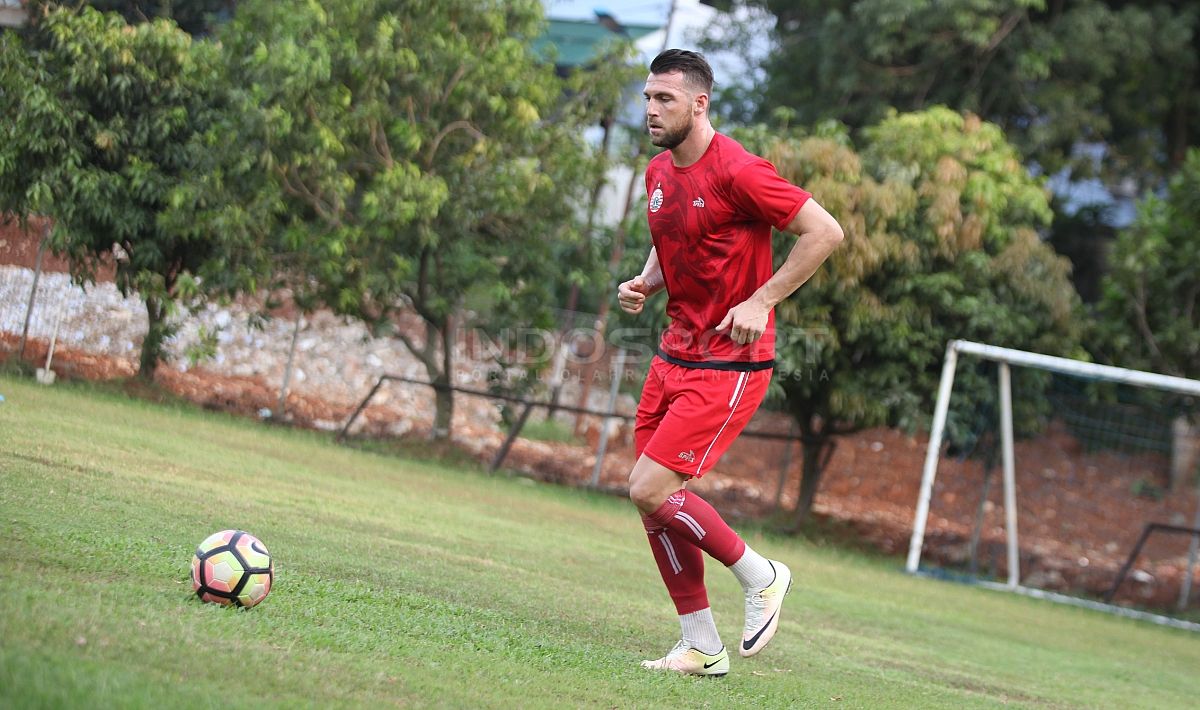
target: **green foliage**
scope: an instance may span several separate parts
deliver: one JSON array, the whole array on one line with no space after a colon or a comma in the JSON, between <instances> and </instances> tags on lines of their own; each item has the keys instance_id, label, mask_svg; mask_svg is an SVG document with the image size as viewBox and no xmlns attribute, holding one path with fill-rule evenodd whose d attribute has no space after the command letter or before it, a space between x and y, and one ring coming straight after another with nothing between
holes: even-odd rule
<instances>
[{"instance_id":1,"label":"green foliage","mask_svg":"<svg viewBox=\"0 0 1200 710\"><path fill-rule=\"evenodd\" d=\"M784 177L809 189L843 227L847 239L806 286L777 307L778 363L775 376L813 457L833 433L884 424L912 429L928 425L947 341L964 339L1058 355L1078 354L1078 298L1069 281L1069 266L1037 236L1051 216L1045 189L1027 172L997 126L940 107L919 113L893 115L865 131L865 145L856 153L845 130L829 124L807 137L773 134L760 127L739 136L775 164ZM950 442L965 443L976 433L976 410L996 397L994 381L985 371L962 368L955 385L957 398L946 430ZM793 237L777 233L776 254L785 255ZM811 500L812 488L805 487L800 500ZM1019 384L1035 388L1043 384L1029 379Z\"/></svg>"},{"instance_id":2,"label":"green foliage","mask_svg":"<svg viewBox=\"0 0 1200 710\"><path fill-rule=\"evenodd\" d=\"M1078 346L1077 297L1068 280L1068 265L1041 242L1036 231L1051 219L1045 191L1027 172L997 126L941 108L919 113L894 115L866 131L867 144L858 154L840 137L776 138L760 146L784 176L810 189L843 226L848 238L823 269L794 296L779 306L778 317L788 343L781 350L781 381L794 411L805 420L814 417L855 427L888 424L916 428L927 421L946 343L955 337L1054 354L1074 353ZM808 372L827 371L829 378L787 378L787 371Z\"/></svg>"},{"instance_id":3,"label":"green foliage","mask_svg":"<svg viewBox=\"0 0 1200 710\"><path fill-rule=\"evenodd\" d=\"M1105 146L1101 167L1108 177L1130 178L1145 186L1156 185L1182 162L1184 151L1200 134L1200 10L1193 4L1160 1L1135 2L1088 0L1066 3L1041 0L756 0L753 4L767 7L777 17L778 50L769 56L765 69L769 77L763 109L784 105L795 110L802 124L832 117L857 128L878 123L890 110L915 111L941 104L975 113L1000 126L1022 153L1049 173L1072 161L1078 175L1093 172L1092 159L1072 153L1080 142Z\"/></svg>"},{"instance_id":4,"label":"green foliage","mask_svg":"<svg viewBox=\"0 0 1200 710\"><path fill-rule=\"evenodd\" d=\"M196 342L186 348L184 354L190 366L194 367L201 363L212 359L217 356L219 349L220 328L210 328L201 324L196 335Z\"/></svg>"},{"instance_id":5,"label":"green foliage","mask_svg":"<svg viewBox=\"0 0 1200 710\"><path fill-rule=\"evenodd\" d=\"M1098 309L1103 335L1102 351L1107 359L1118 365L1196 379L1200 379L1200 247L1200 150L1192 149L1181 170L1171 179L1165 197L1148 195L1141 205L1135 223L1118 234L1111 260L1111 270L1103 282L1103 296Z\"/></svg>"},{"instance_id":6,"label":"green foliage","mask_svg":"<svg viewBox=\"0 0 1200 710\"><path fill-rule=\"evenodd\" d=\"M28 4L34 7L35 17L37 13L36 6L54 5L79 7L90 6L104 12L116 12L131 24L162 18L171 20L190 35L201 35L211 30L213 22L230 14L238 0L62 0L58 3L47 0L34 0Z\"/></svg>"},{"instance_id":7,"label":"green foliage","mask_svg":"<svg viewBox=\"0 0 1200 710\"><path fill-rule=\"evenodd\" d=\"M209 201L198 223L231 228L306 305L323 304L383 329L389 327L397 313L412 309L426 322L424 341L399 333L437 382L450 376L455 322L467 308L466 325L498 330L509 324L549 325L549 294L559 274L562 246L580 238L578 205L599 169L579 130L616 89L611 81L563 83L530 49L543 24L539 2L403 2L386 0L279 3L263 0L241 3L233 21L220 32L231 74L246 88L241 111L229 123L236 140L213 135L214 164L186 189L184 218L192 217L194 203Z\"/></svg>"},{"instance_id":8,"label":"green foliage","mask_svg":"<svg viewBox=\"0 0 1200 710\"><path fill-rule=\"evenodd\" d=\"M225 249L220 234L175 229L162 220L177 185L192 172L202 148L197 138L210 127L223 102L223 84L218 80L216 47L195 41L165 19L131 27L118 17L86 8L82 11L50 10L24 38L6 32L0 39L0 92L22 100L0 102L0 210L20 215L43 214L55 220L50 247L69 258L75 279L89 280L100 260L112 257L114 244L119 245L122 257L116 260L116 283L123 293L138 293L146 303L151 322L141 357L141 376L151 377L170 327L167 320L181 287L212 272Z\"/></svg>"}]
</instances>

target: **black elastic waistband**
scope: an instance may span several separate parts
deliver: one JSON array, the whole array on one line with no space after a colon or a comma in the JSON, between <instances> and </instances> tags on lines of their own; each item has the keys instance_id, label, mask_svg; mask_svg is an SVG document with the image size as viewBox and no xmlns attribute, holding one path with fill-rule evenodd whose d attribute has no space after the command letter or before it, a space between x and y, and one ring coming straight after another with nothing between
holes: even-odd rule
<instances>
[{"instance_id":1,"label":"black elastic waistband","mask_svg":"<svg viewBox=\"0 0 1200 710\"><path fill-rule=\"evenodd\" d=\"M658 357L669 363L688 368L746 372L753 371L759 371L773 368L776 364L774 359L756 362L712 361L693 361L685 360L668 355L660 348L657 352Z\"/></svg>"}]
</instances>

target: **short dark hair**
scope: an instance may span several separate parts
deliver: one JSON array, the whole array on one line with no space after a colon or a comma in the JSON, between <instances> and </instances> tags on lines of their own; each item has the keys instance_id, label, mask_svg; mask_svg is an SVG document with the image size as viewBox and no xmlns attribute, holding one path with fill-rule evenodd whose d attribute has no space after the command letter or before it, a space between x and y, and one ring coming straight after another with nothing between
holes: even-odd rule
<instances>
[{"instance_id":1,"label":"short dark hair","mask_svg":"<svg viewBox=\"0 0 1200 710\"><path fill-rule=\"evenodd\" d=\"M675 72L681 72L686 82L706 93L711 93L714 79L712 68L702 54L693 51L678 49L667 49L659 54L651 63L650 70L652 74L663 74Z\"/></svg>"}]
</instances>

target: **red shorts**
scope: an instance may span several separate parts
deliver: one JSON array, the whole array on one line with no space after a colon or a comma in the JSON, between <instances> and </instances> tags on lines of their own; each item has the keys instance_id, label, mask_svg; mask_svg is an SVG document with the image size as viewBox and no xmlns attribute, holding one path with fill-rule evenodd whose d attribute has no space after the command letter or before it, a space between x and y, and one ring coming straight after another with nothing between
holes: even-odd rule
<instances>
[{"instance_id":1,"label":"red shorts","mask_svg":"<svg viewBox=\"0 0 1200 710\"><path fill-rule=\"evenodd\" d=\"M658 463L681 474L698 478L713 467L749 421L765 396L772 373L771 369L746 372L692 368L671 364L657 356L652 360L637 411L635 429L635 453L638 458L643 454Z\"/></svg>"}]
</instances>

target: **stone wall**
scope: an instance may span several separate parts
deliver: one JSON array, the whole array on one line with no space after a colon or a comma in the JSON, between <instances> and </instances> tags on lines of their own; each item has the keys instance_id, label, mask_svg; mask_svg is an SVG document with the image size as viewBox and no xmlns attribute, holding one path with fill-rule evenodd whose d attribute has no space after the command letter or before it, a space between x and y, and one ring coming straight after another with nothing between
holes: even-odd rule
<instances>
[{"instance_id":1,"label":"stone wall","mask_svg":"<svg viewBox=\"0 0 1200 710\"><path fill-rule=\"evenodd\" d=\"M425 368L398 338L373 337L361 323L322 311L302 317L289 392L322 400L339 414L353 409L384 374L427 380ZM254 378L277 393L282 384L295 321L289 314L252 324L261 306L257 302L244 301L223 305L208 304L191 313L184 311L178 315L178 333L167 343L168 361L162 366L181 372L199 371L238 378ZM64 273L43 273L39 280L29 337L48 341L57 330L57 347L125 360L133 372L147 325L145 310L140 299L122 296L111 282L76 287ZM426 386L389 383L380 389L359 426L394 435L431 426L433 409L432 391ZM0 333L21 334L34 272L18 266L0 266ZM462 426L466 438L477 437L481 428L498 432L499 408L484 397L457 395L455 428ZM486 389L488 365L471 360L466 343L461 343L457 354L456 384L473 389ZM215 333L217 342L216 354L195 362L188 354L202 344L201 332ZM607 388L593 388L588 400L592 408L603 409L608 402ZM567 381L561 402L574 404L580 395L577 381ZM325 430L342 426L343 421L319 420L312 424ZM619 405L622 412L633 412L634 403L625 395ZM418 338L421 330L416 323L407 323L408 331Z\"/></svg>"}]
</instances>

